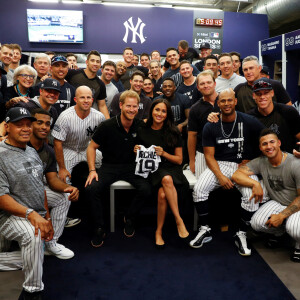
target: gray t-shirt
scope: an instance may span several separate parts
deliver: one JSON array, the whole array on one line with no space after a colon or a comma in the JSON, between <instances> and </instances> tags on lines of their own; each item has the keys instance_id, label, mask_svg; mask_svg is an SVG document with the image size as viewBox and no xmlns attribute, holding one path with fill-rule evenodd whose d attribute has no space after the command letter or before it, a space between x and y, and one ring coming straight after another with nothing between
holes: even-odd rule
<instances>
[{"instance_id":1,"label":"gray t-shirt","mask_svg":"<svg viewBox=\"0 0 300 300\"><path fill-rule=\"evenodd\" d=\"M246 80L243 76L237 75L236 73L232 73L234 74L230 77L230 79L223 78L222 76L217 77L216 80L216 87L215 89L218 93L225 89L230 88L234 89L236 86L247 81Z\"/></svg>"},{"instance_id":2,"label":"gray t-shirt","mask_svg":"<svg viewBox=\"0 0 300 300\"><path fill-rule=\"evenodd\" d=\"M4 141L0 143L0 196L7 195L11 196L15 201L29 208L33 209L43 216L46 214L44 203L43 167L43 165L35 149L27 146L25 150L6 144ZM9 216L10 215L0 209L0 223L4 223Z\"/></svg>"},{"instance_id":3,"label":"gray t-shirt","mask_svg":"<svg viewBox=\"0 0 300 300\"><path fill-rule=\"evenodd\" d=\"M252 171L254 174L258 175L258 174L262 175L263 181L267 189L270 199L274 200L278 202L283 205L287 206L298 196L297 189L300 189L300 160L296 158L291 154L288 153L287 157L283 163L276 167L273 167L269 162L267 157L263 156L257 158L249 162L247 165Z\"/></svg>"}]
</instances>

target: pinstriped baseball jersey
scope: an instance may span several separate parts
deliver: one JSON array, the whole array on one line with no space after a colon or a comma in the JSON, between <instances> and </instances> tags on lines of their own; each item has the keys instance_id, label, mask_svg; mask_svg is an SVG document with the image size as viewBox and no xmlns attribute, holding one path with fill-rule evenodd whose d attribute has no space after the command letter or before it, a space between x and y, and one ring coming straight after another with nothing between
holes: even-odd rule
<instances>
[{"instance_id":1,"label":"pinstriped baseball jersey","mask_svg":"<svg viewBox=\"0 0 300 300\"><path fill-rule=\"evenodd\" d=\"M70 107L70 108L61 113L53 129L52 134L53 137L63 142L63 148L64 156L65 160L70 160L77 156L80 152L85 152L90 141L95 131L99 124L105 120L104 115L100 112L92 108L91 109L89 114L86 118L82 119L78 116L75 110L75 107Z\"/></svg>"}]
</instances>

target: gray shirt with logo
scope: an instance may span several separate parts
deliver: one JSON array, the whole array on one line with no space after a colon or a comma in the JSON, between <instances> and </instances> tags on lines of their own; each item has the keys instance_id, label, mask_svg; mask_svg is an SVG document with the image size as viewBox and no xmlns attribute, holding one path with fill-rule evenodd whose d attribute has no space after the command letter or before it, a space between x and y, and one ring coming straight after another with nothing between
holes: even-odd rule
<instances>
[{"instance_id":1,"label":"gray shirt with logo","mask_svg":"<svg viewBox=\"0 0 300 300\"><path fill-rule=\"evenodd\" d=\"M33 209L43 216L46 214L44 202L43 167L42 163L36 151L27 145L26 150L6 144L4 141L0 143L0 196L7 195L11 196L15 201L29 208ZM6 212L0 209L0 224L3 224L10 215Z\"/></svg>"},{"instance_id":2,"label":"gray shirt with logo","mask_svg":"<svg viewBox=\"0 0 300 300\"><path fill-rule=\"evenodd\" d=\"M296 158L291 154L287 153L287 157L283 163L276 167L272 166L269 162L267 157L263 156L257 158L249 162L247 165L252 171L254 174L258 175L258 174L262 175L263 181L267 189L270 199L274 200L278 202L283 205L287 206L298 196L297 189L300 189L300 160Z\"/></svg>"}]
</instances>

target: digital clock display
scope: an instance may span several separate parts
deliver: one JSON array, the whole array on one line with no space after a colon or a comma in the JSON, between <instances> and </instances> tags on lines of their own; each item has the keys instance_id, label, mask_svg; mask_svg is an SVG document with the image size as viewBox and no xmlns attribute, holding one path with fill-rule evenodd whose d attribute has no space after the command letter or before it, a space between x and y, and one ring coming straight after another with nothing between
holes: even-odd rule
<instances>
[{"instance_id":1,"label":"digital clock display","mask_svg":"<svg viewBox=\"0 0 300 300\"><path fill-rule=\"evenodd\" d=\"M195 20L195 24L198 26L211 26L222 27L223 23L223 19L216 19L202 18L198 18Z\"/></svg>"}]
</instances>

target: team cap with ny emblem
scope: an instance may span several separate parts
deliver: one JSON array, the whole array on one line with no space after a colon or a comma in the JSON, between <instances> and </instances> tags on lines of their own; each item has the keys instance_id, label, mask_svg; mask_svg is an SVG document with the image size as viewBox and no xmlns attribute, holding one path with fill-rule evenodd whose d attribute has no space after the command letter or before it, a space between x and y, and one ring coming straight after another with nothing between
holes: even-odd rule
<instances>
[{"instance_id":1,"label":"team cap with ny emblem","mask_svg":"<svg viewBox=\"0 0 300 300\"><path fill-rule=\"evenodd\" d=\"M32 121L36 121L36 118L32 117L30 113L26 108L18 107L14 107L10 109L9 110L6 115L5 122L7 123L12 122L16 122L22 119L27 118L31 120Z\"/></svg>"},{"instance_id":2,"label":"team cap with ny emblem","mask_svg":"<svg viewBox=\"0 0 300 300\"><path fill-rule=\"evenodd\" d=\"M61 93L60 84L56 79L50 78L46 78L41 84L40 89L50 89L55 90Z\"/></svg>"}]
</instances>

